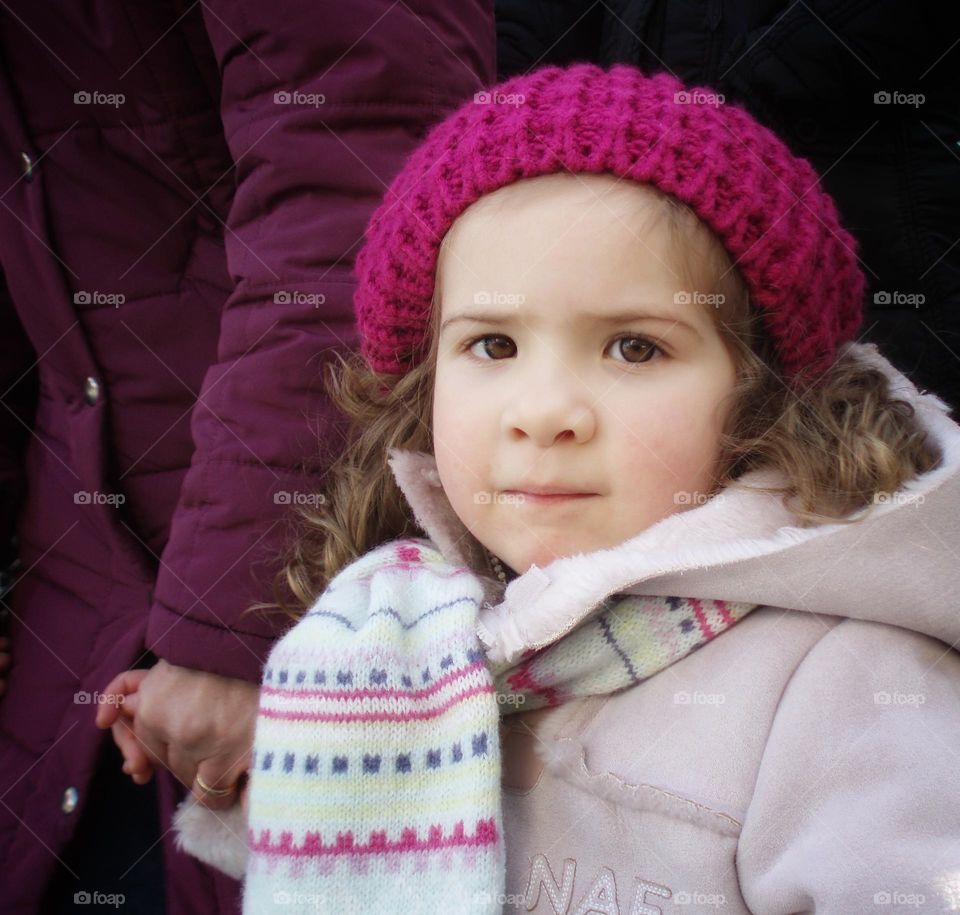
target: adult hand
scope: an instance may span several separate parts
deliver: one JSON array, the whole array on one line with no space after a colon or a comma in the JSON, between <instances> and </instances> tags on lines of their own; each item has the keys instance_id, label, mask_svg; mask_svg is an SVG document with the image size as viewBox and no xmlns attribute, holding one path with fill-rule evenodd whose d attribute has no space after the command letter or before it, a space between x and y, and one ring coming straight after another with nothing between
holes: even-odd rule
<instances>
[{"instance_id":1,"label":"adult hand","mask_svg":"<svg viewBox=\"0 0 960 915\"><path fill-rule=\"evenodd\" d=\"M246 681L173 665L161 660L147 671L127 671L118 675L104 690L107 700L97 708L97 726L130 730L148 764L165 766L186 786L190 786L197 801L213 809L226 809L238 800L236 789L224 796L211 795L199 787L197 776L209 787L215 789L235 789L239 778L250 766L259 692L258 685ZM130 772L145 775L143 781L149 780L151 770L134 764ZM110 701L113 694L125 694L125 701ZM130 754L124 753L128 763L134 752L127 743Z\"/></svg>"}]
</instances>

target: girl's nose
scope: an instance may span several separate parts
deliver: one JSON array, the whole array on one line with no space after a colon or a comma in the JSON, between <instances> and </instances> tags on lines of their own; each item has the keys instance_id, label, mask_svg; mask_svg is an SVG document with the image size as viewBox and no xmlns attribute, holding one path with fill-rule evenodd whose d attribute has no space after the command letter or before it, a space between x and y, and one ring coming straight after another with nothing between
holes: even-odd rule
<instances>
[{"instance_id":1,"label":"girl's nose","mask_svg":"<svg viewBox=\"0 0 960 915\"><path fill-rule=\"evenodd\" d=\"M587 392L574 384L559 384L552 382L545 384L535 384L516 391L502 413L502 429L513 437L529 437L542 448L547 448L566 439L579 443L587 442L594 436L596 420L594 406Z\"/></svg>"}]
</instances>

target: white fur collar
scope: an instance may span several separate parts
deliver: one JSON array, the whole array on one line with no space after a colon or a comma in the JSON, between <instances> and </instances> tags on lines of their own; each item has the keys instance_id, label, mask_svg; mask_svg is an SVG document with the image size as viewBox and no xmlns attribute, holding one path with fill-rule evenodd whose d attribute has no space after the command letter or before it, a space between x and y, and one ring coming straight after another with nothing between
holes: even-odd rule
<instances>
[{"instance_id":1,"label":"white fur collar","mask_svg":"<svg viewBox=\"0 0 960 915\"><path fill-rule=\"evenodd\" d=\"M617 547L556 559L544 569L533 566L509 584L499 603L489 603L479 613L478 632L492 661L513 661L528 649L548 645L583 620L607 596L618 593L659 594L741 600L896 622L897 607L881 605L875 610L854 595L841 584L831 592L833 603L811 606L776 589L777 568L785 570L799 561L792 551L797 546L830 539L819 547L825 561L834 551L848 548L851 527L875 526L887 519L884 532L893 547L898 536L888 516L928 515L948 543L950 539L939 516L935 522L926 496L950 481L937 496L957 501L960 460L960 428L948 416L949 408L933 394L922 394L881 355L874 344L849 344L858 357L888 374L896 394L911 403L945 458L941 466L904 486L896 499L872 506L868 516L857 525L835 524L801 528L778 496L734 488L698 507L669 516ZM482 549L454 512L443 491L432 454L392 449L388 462L419 526L449 561L483 570ZM771 587L755 585L749 594L738 591L737 570L750 570L749 563L763 562L770 572ZM745 474L740 481L744 486L779 485L783 478L768 468ZM939 618L934 625L917 628L942 638L951 631L960 639L960 623ZM687 591L677 577L694 570L712 572ZM875 580L889 576L881 554L869 571ZM942 584L946 567L939 563L933 571L936 585ZM854 593L863 582L862 576L845 584ZM867 516L866 509L851 517Z\"/></svg>"}]
</instances>

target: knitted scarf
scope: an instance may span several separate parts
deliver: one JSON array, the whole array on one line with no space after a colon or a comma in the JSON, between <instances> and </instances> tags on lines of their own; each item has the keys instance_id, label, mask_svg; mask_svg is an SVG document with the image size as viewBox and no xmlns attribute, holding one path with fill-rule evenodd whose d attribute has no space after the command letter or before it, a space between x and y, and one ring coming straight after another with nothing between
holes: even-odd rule
<instances>
[{"instance_id":1,"label":"knitted scarf","mask_svg":"<svg viewBox=\"0 0 960 915\"><path fill-rule=\"evenodd\" d=\"M477 614L484 600L483 584L475 571L448 563L429 540L410 538L385 544L346 567L331 582L313 608L272 648L262 685L249 786L249 860L244 889L244 913L282 912L431 913L501 913L504 902L505 850L501 813L500 716L621 690L640 683L689 654L743 618L758 605L676 597L612 596L559 640L512 663L489 664L477 632Z\"/></svg>"}]
</instances>

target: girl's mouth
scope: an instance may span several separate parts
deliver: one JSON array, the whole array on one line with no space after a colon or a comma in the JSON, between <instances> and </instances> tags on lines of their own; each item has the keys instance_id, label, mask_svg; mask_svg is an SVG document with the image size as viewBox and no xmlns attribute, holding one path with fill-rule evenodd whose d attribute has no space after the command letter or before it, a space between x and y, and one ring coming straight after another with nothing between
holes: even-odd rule
<instances>
[{"instance_id":1,"label":"girl's mouth","mask_svg":"<svg viewBox=\"0 0 960 915\"><path fill-rule=\"evenodd\" d=\"M506 491L506 494L518 497L518 501L529 501L535 504L540 504L544 505L555 504L588 498L597 494L593 493L532 493L521 491Z\"/></svg>"}]
</instances>

